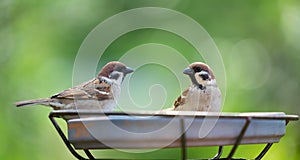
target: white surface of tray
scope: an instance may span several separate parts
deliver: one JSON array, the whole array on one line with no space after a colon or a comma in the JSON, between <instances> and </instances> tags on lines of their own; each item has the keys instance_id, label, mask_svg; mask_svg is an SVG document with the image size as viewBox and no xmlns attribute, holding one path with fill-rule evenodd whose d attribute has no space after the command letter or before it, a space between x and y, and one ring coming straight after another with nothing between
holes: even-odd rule
<instances>
[{"instance_id":1,"label":"white surface of tray","mask_svg":"<svg viewBox=\"0 0 300 160\"><path fill-rule=\"evenodd\" d=\"M115 148L129 149L150 148L181 147L181 143L180 139L184 129L186 147L199 146L209 146L232 145L235 143L248 119L249 124L240 144L251 144L272 143L279 142L280 138L285 135L285 128L287 117L284 113L278 112L256 113L221 113L193 112L176 112L172 111L167 113L147 112L147 114L143 113L136 113L125 115L112 114L107 116L96 114L82 115L83 118L75 117L68 119L68 136L69 140L76 149L92 149Z\"/></svg>"}]
</instances>

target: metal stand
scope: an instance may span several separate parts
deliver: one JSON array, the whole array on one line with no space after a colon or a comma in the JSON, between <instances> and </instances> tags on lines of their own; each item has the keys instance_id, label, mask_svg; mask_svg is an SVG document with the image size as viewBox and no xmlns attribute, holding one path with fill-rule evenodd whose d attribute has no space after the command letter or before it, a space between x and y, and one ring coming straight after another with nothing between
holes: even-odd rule
<instances>
[{"instance_id":1,"label":"metal stand","mask_svg":"<svg viewBox=\"0 0 300 160\"><path fill-rule=\"evenodd\" d=\"M273 144L274 143L268 143L262 151L255 159L255 160L259 160L262 159L262 158L267 152L271 147Z\"/></svg>"},{"instance_id":2,"label":"metal stand","mask_svg":"<svg viewBox=\"0 0 300 160\"><path fill-rule=\"evenodd\" d=\"M268 143L262 151L255 159L255 160L259 160L262 159L265 154L266 154L273 144L274 143ZM289 122L289 120L286 120L286 126Z\"/></svg>"},{"instance_id":3,"label":"metal stand","mask_svg":"<svg viewBox=\"0 0 300 160\"><path fill-rule=\"evenodd\" d=\"M218 153L211 159L214 160L219 159L221 157L223 150L223 146L219 146Z\"/></svg>"},{"instance_id":4,"label":"metal stand","mask_svg":"<svg viewBox=\"0 0 300 160\"><path fill-rule=\"evenodd\" d=\"M49 118L54 126L56 130L69 150L72 154L75 157L80 160L86 160L90 159L91 160L95 160L95 159L91 152L87 149L83 150L88 158L85 158L78 153L76 151L67 138L55 119L56 118L60 118L66 116L78 116L78 113L74 112L67 112L63 111L65 112L52 112L49 114ZM241 142L251 122L252 118L250 117L245 117L245 123L232 148L229 154L226 158L220 158L222 155L223 146L219 146L218 153L211 159L220 159L233 160L233 156ZM187 158L187 148L185 130L186 130L185 125L185 116L181 115L180 117L179 115L180 121L180 125L181 135L180 139L181 145L181 158L182 160L186 160ZM272 145L274 143L268 143L265 147L255 159L255 160L259 160L263 158L263 157L268 151ZM105 115L124 115L127 113L109 113ZM286 124L288 124L289 120L286 120ZM86 113L87 116L91 113ZM102 115L104 114L106 113L102 113Z\"/></svg>"},{"instance_id":5,"label":"metal stand","mask_svg":"<svg viewBox=\"0 0 300 160\"><path fill-rule=\"evenodd\" d=\"M51 112L49 116L49 118L57 131L67 147L74 157L75 157L80 160L89 160L83 157L75 151L75 150L71 144L68 140L64 133L61 129L57 122L56 122L55 118L57 118L63 115L58 114L54 114ZM88 158L93 160L94 159L95 159L91 153L90 154L89 150L84 150L84 151L88 157Z\"/></svg>"},{"instance_id":6,"label":"metal stand","mask_svg":"<svg viewBox=\"0 0 300 160\"><path fill-rule=\"evenodd\" d=\"M235 144L232 149L230 153L227 158L229 160L231 160L235 152L243 137L251 121L251 117L247 117L246 121L243 128L242 129L239 136L237 138Z\"/></svg>"},{"instance_id":7,"label":"metal stand","mask_svg":"<svg viewBox=\"0 0 300 160\"><path fill-rule=\"evenodd\" d=\"M181 116L180 118L181 132L181 148L182 152L181 157L182 155L182 160L185 160L186 158L187 153L185 152L187 152L186 149L186 143L185 130L185 126L184 117Z\"/></svg>"}]
</instances>

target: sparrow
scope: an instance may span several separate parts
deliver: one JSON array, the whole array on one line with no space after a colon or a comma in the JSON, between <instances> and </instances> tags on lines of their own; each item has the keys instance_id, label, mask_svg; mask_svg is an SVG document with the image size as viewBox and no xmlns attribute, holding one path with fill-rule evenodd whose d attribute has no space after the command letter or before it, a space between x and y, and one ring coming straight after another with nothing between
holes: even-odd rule
<instances>
[{"instance_id":1,"label":"sparrow","mask_svg":"<svg viewBox=\"0 0 300 160\"><path fill-rule=\"evenodd\" d=\"M189 68L184 69L183 73L187 75L188 75L191 80L192 84L184 91L182 93L173 104L173 108L170 110L181 111L202 111L219 112L221 109L222 102L222 98L221 93L217 85L217 83L214 75L212 70L211 69L207 64L200 62L194 62L187 67Z\"/></svg>"},{"instance_id":2,"label":"sparrow","mask_svg":"<svg viewBox=\"0 0 300 160\"><path fill-rule=\"evenodd\" d=\"M37 99L31 100L27 100L14 103L18 107L33 105L40 105L49 106L56 110L89 109L96 109L104 111L112 111L115 107L121 91L121 84L124 79L126 75L134 71L134 70L128 67L124 64L118 61L114 61L106 64L101 70L96 77L90 80L79 85L65 90L56 94L55 94L48 98Z\"/></svg>"}]
</instances>

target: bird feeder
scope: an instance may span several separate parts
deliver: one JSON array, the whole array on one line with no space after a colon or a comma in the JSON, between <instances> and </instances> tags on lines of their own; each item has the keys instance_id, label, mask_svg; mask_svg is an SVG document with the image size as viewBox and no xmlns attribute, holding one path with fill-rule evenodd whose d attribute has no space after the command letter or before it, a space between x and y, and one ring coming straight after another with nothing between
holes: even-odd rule
<instances>
[{"instance_id":1,"label":"bird feeder","mask_svg":"<svg viewBox=\"0 0 300 160\"><path fill-rule=\"evenodd\" d=\"M265 144L265 148L253 158L257 160L261 159L268 151L273 143L278 143L286 132L286 126L289 122L298 120L298 116L294 115L287 115L281 112L247 113L218 113L178 111L162 112L105 112L90 110L73 111L57 110L50 113L49 118L70 152L78 159L97 159L89 150L95 150L115 148L122 149L137 149L162 148L168 148L181 147L181 159L187 159L187 147L215 146L219 148L217 154L210 159L234 159L234 154L239 145L256 144ZM60 118L65 120L68 128L67 137L55 119ZM203 136L199 133L201 126L206 124L210 124L210 130ZM222 155L223 146L233 146L228 155ZM82 156L76 151L83 150L86 155ZM120 129L124 131L120 133Z\"/></svg>"}]
</instances>

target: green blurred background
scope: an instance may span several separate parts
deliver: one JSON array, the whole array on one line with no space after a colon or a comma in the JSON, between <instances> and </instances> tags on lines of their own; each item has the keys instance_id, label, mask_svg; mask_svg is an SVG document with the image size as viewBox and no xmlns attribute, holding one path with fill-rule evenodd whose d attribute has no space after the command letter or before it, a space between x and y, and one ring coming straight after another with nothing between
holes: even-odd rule
<instances>
[{"instance_id":1,"label":"green blurred background","mask_svg":"<svg viewBox=\"0 0 300 160\"><path fill-rule=\"evenodd\" d=\"M170 8L190 16L204 27L215 41L223 57L227 78L227 93L223 112L263 112L276 111L300 115L299 101L300 89L300 0L248 0L244 1L236 0L219 1L215 0L205 1L166 0L162 1L134 0L128 1L124 0L54 1L47 0L41 1L1 0L0 5L0 100L2 109L0 113L0 159L74 159L61 140L48 119L50 108L40 107L17 108L12 105L15 101L48 96L64 89L72 86L72 76L73 64L80 45L91 30L105 19L118 13L129 9L148 6ZM147 43L157 43L167 45L183 53L189 61L200 61L201 57L196 56L196 51L184 40L170 33L162 31L145 29L128 33L117 40L107 49L105 53L116 53L104 55L98 67L111 60L116 60L124 53L135 46ZM300 122L293 122L288 125L286 134L279 143L274 145L264 159L300 159ZM180 158L180 149L164 149L158 151L140 154L133 154L113 150L97 151L96 156L106 158L116 158L120 157L154 159L162 158L169 159ZM211 157L218 150L214 146L205 148L188 148L188 158ZM240 147L235 156L249 158L255 157L264 145L249 145ZM180 93L180 89L173 87L168 92L174 93L166 101L166 106L172 103L173 99ZM227 147L225 151L225 156L231 148ZM157 74L165 74L164 69Z\"/></svg>"}]
</instances>

